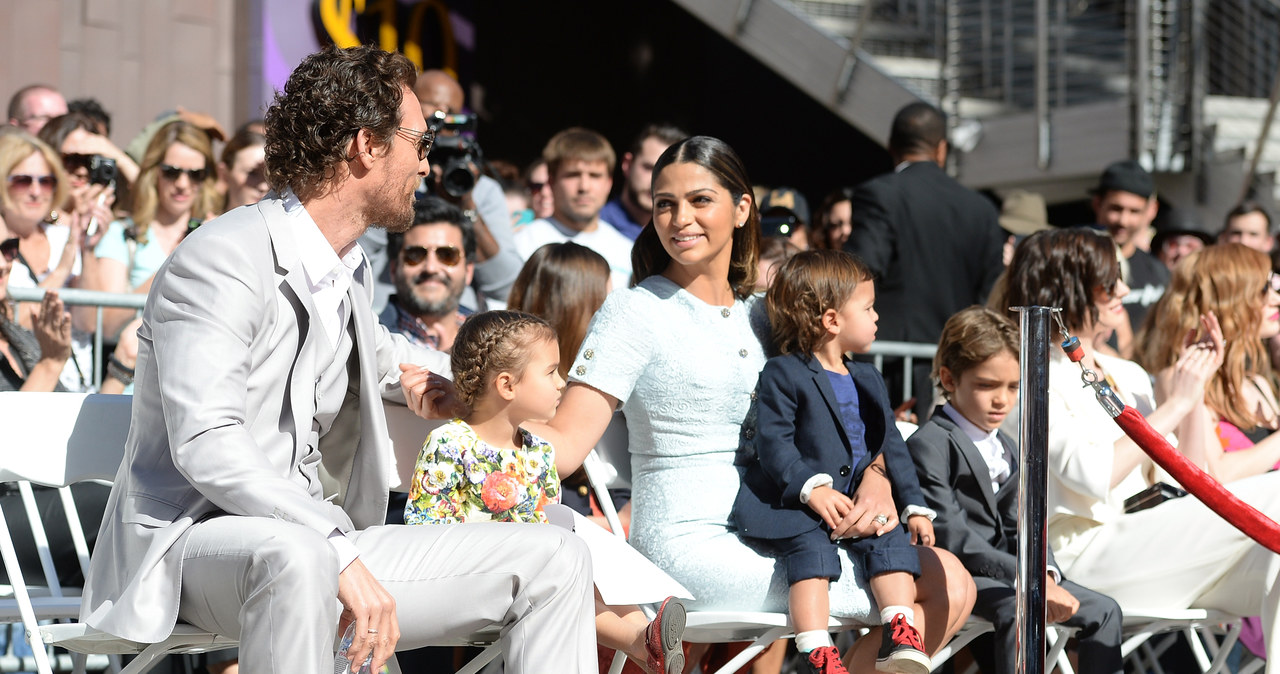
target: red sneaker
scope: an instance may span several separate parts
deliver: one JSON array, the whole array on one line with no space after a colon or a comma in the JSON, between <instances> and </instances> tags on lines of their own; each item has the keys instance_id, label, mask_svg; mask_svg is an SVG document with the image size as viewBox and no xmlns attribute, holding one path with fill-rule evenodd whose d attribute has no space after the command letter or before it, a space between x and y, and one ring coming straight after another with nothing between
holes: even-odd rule
<instances>
[{"instance_id":1,"label":"red sneaker","mask_svg":"<svg viewBox=\"0 0 1280 674\"><path fill-rule=\"evenodd\" d=\"M882 643L877 656L876 667L877 671L901 674L930 674L932 667L931 659L924 651L924 646L917 630L907 622L904 614L899 613L888 623L884 625Z\"/></svg>"},{"instance_id":2,"label":"red sneaker","mask_svg":"<svg viewBox=\"0 0 1280 674\"><path fill-rule=\"evenodd\" d=\"M850 674L842 662L838 650L834 647L829 646L815 649L810 652L806 661L808 674Z\"/></svg>"},{"instance_id":3,"label":"red sneaker","mask_svg":"<svg viewBox=\"0 0 1280 674\"><path fill-rule=\"evenodd\" d=\"M685 664L685 659L682 648L682 637L686 623L686 609L678 598L668 597L660 606L654 618L646 629L647 669L655 674L681 674Z\"/></svg>"}]
</instances>

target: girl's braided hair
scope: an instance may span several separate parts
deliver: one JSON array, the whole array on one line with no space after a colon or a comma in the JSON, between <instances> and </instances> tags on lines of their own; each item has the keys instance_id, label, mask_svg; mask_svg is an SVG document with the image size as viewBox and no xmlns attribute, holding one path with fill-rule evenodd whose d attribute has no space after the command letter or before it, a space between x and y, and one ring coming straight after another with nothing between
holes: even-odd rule
<instances>
[{"instance_id":1,"label":"girl's braided hair","mask_svg":"<svg viewBox=\"0 0 1280 674\"><path fill-rule=\"evenodd\" d=\"M470 316L460 328L451 350L451 363L456 393L463 404L473 408L488 384L501 372L513 373L518 380L529 359L529 347L538 342L556 339L556 332L545 320L531 314L515 311L487 311Z\"/></svg>"}]
</instances>

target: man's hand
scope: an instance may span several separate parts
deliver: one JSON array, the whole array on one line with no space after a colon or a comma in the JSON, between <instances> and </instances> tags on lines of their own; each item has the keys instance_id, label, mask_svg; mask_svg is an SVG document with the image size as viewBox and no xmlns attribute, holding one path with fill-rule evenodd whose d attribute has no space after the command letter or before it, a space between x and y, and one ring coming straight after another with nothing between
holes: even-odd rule
<instances>
[{"instance_id":1,"label":"man's hand","mask_svg":"<svg viewBox=\"0 0 1280 674\"><path fill-rule=\"evenodd\" d=\"M926 546L933 546L936 541L933 524L926 515L909 515L907 522L908 529L911 537L911 543Z\"/></svg>"},{"instance_id":2,"label":"man's hand","mask_svg":"<svg viewBox=\"0 0 1280 674\"><path fill-rule=\"evenodd\" d=\"M807 505L822 518L829 528L835 529L841 520L853 507L852 500L846 495L828 486L817 486L811 490Z\"/></svg>"},{"instance_id":3,"label":"man's hand","mask_svg":"<svg viewBox=\"0 0 1280 674\"><path fill-rule=\"evenodd\" d=\"M343 607L338 629L339 634L344 633L348 625L354 622L355 626L353 642L348 651L348 658L355 668L360 666L372 650L373 656L372 671L378 671L394 653L400 635L394 600L363 564L358 557L339 574L338 598Z\"/></svg>"},{"instance_id":4,"label":"man's hand","mask_svg":"<svg viewBox=\"0 0 1280 674\"><path fill-rule=\"evenodd\" d=\"M468 408L458 400L452 381L415 364L401 363L399 366L402 373L400 379L407 406L416 414L425 419L448 419L463 416L469 412Z\"/></svg>"},{"instance_id":5,"label":"man's hand","mask_svg":"<svg viewBox=\"0 0 1280 674\"><path fill-rule=\"evenodd\" d=\"M1050 575L1046 584L1046 621L1051 624L1064 621L1072 617L1077 611L1079 607L1079 601L1069 592L1056 583Z\"/></svg>"}]
</instances>

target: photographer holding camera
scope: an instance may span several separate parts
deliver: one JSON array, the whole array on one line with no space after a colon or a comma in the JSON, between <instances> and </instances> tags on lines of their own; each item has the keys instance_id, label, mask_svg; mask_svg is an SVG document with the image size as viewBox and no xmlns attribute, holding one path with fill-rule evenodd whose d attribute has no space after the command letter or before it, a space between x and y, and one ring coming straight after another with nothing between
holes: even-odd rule
<instances>
[{"instance_id":1,"label":"photographer holding camera","mask_svg":"<svg viewBox=\"0 0 1280 674\"><path fill-rule=\"evenodd\" d=\"M475 270L473 281L466 289L460 303L470 311L503 307L511 286L523 263L514 245L510 214L501 183L480 171L485 162L473 134L475 129L475 116L462 113L465 96L462 88L452 76L442 70L426 70L415 80L414 93L419 99L424 117L436 135L430 157L431 171L419 189L417 197L436 196L462 209L473 223L476 245ZM380 314L395 290L388 261L388 245L386 231L371 227L358 241L370 260L375 279L373 309Z\"/></svg>"},{"instance_id":2,"label":"photographer holding camera","mask_svg":"<svg viewBox=\"0 0 1280 674\"><path fill-rule=\"evenodd\" d=\"M417 77L414 89L420 100L424 116L437 135L431 157L432 171L425 182L429 192L460 207L473 222L476 244L476 261L473 286L485 299L477 302L479 310L494 300L503 304L523 262L514 245L510 217L501 183L480 171L485 162L479 146L474 137L476 121L475 115L463 114L464 95L462 87L448 73L438 70L427 70Z\"/></svg>"}]
</instances>

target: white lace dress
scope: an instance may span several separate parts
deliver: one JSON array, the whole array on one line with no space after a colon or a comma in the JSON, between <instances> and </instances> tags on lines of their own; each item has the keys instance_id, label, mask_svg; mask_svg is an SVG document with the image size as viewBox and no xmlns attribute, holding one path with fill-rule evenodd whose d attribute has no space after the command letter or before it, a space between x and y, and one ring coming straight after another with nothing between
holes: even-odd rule
<instances>
[{"instance_id":1,"label":"white lace dress","mask_svg":"<svg viewBox=\"0 0 1280 674\"><path fill-rule=\"evenodd\" d=\"M582 382L619 399L628 424L633 476L631 543L692 592L698 609L787 611L786 573L774 559L746 545L728 525L740 480L734 460L741 440L749 441L755 426L747 421L759 373L767 359L762 343L767 330L761 298L753 297L726 307L708 305L664 277L645 278L637 287L612 292L594 318L570 373L571 381ZM832 585L831 615L866 620L873 614L865 580L842 552L842 580Z\"/></svg>"}]
</instances>

